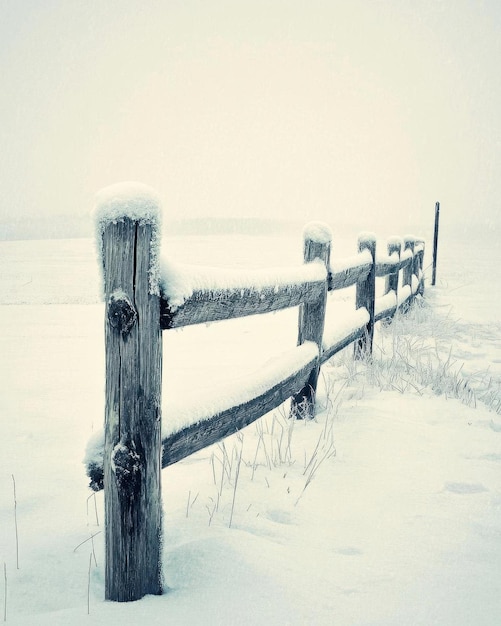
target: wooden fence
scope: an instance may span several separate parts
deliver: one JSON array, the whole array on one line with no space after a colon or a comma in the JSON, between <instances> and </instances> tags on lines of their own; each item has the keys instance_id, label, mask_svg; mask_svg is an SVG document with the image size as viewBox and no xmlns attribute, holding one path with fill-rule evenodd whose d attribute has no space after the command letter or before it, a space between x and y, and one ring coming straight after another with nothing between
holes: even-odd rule
<instances>
[{"instance_id":1,"label":"wooden fence","mask_svg":"<svg viewBox=\"0 0 501 626\"><path fill-rule=\"evenodd\" d=\"M391 240L382 255L376 256L376 241L373 235L361 235L357 254L351 258L330 260L331 232L324 224L314 223L304 229L304 265L290 270L243 272L240 280L234 271L230 280L213 281L173 293L172 274L163 275L159 258L159 208L155 197L142 189L128 194L113 192L105 196L97 221L104 275L106 366L106 397L104 447L87 465L92 488L105 491L106 543L105 594L107 599L122 601L136 600L147 594L161 594L161 469L241 429L291 398L291 418L308 418L314 416L317 381L321 364L353 342L355 359L371 355L374 327L377 321L392 318L398 309L405 310L424 287L423 266L424 242L411 237ZM161 439L162 330L275 311L299 306L298 341L270 376L266 376L256 395L237 404L202 418ZM329 292L356 285L356 300L351 325L336 332L324 330ZM384 294L376 298L376 277L386 277Z\"/></svg>"}]
</instances>

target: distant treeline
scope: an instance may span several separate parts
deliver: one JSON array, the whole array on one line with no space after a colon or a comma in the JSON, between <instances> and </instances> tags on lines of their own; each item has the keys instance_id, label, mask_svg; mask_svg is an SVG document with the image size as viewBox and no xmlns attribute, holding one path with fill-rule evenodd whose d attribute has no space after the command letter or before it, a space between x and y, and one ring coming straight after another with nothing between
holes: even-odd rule
<instances>
[{"instance_id":1,"label":"distant treeline","mask_svg":"<svg viewBox=\"0 0 501 626\"><path fill-rule=\"evenodd\" d=\"M294 222L280 220L253 218L214 218L196 218L181 220L171 220L164 223L163 228L164 235L229 235L233 234L264 235L278 235L290 232L298 232L298 225ZM89 238L94 236L93 225L87 214L79 217L58 216L41 218L33 218L0 223L0 240L45 239Z\"/></svg>"},{"instance_id":2,"label":"distant treeline","mask_svg":"<svg viewBox=\"0 0 501 626\"><path fill-rule=\"evenodd\" d=\"M194 218L190 219L169 221L164 228L165 234L180 235L218 235L231 234L268 235L280 234L291 232L297 232L298 227L296 223L291 221L255 218L214 218Z\"/></svg>"},{"instance_id":3,"label":"distant treeline","mask_svg":"<svg viewBox=\"0 0 501 626\"><path fill-rule=\"evenodd\" d=\"M0 222L0 240L51 239L89 238L94 236L94 228L88 214L81 216L66 216L62 215L49 217L33 217L20 219L16 219L6 222Z\"/></svg>"}]
</instances>

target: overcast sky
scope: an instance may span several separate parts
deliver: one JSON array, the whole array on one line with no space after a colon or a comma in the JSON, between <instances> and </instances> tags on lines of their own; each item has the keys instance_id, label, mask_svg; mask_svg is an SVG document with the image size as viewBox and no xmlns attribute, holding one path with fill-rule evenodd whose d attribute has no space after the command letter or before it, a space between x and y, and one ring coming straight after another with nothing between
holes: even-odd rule
<instances>
[{"instance_id":1,"label":"overcast sky","mask_svg":"<svg viewBox=\"0 0 501 626\"><path fill-rule=\"evenodd\" d=\"M498 225L501 211L501 82L501 2L493 0L0 0L0 114L0 216L25 218L66 213L82 215L92 207L94 195L101 187L123 180L138 180L158 189L169 217L237 216L327 220L333 227L337 220L348 220L373 231L393 217L398 227L415 229L432 217L435 200L441 200L442 214L462 224L473 213L477 222Z\"/></svg>"}]
</instances>

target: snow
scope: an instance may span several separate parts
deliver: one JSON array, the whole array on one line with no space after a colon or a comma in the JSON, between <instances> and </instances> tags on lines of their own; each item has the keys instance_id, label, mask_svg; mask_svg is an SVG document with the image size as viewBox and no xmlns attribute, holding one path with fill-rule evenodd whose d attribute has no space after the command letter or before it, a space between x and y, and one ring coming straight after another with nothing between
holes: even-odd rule
<instances>
[{"instance_id":1,"label":"snow","mask_svg":"<svg viewBox=\"0 0 501 626\"><path fill-rule=\"evenodd\" d=\"M104 188L98 192L93 212L96 234L96 239L100 261L100 267L103 274L103 285L104 283L104 265L102 239L106 226L110 223L117 223L128 219L141 225L149 224L152 228L150 251L150 277L149 281L150 293L159 295L159 277L160 271L159 267L161 232L161 203L158 195L155 190L146 185L136 182L121 182Z\"/></svg>"},{"instance_id":2,"label":"snow","mask_svg":"<svg viewBox=\"0 0 501 626\"><path fill-rule=\"evenodd\" d=\"M164 534L163 553L166 594L127 604L104 602L103 493L92 495L81 459L90 436L101 431L104 408L104 305L98 301L98 277L91 241L1 242L2 271L0 296L2 453L0 457L0 565L7 573L7 624L27 626L105 625L134 623L219 626L260 624L380 626L472 626L495 626L501 613L499 578L501 522L501 358L500 291L492 287L492 270L499 256L495 233L479 241L451 239L445 228L439 252L436 288L426 283L424 304L384 329L376 324L373 366L351 360L351 349L322 366L316 421L291 422L278 410L231 438L163 471ZM197 391L221 384L227 379L250 376L275 355L297 349L297 310L164 332L164 416L169 402L188 403ZM165 248L176 257L211 266L210 249L220 258L236 259L239 266L259 265L272 266L274 258L291 256L290 241L244 240L236 236L171 240ZM344 324L343 307L353 295L347 290L330 294L325 337L337 320ZM395 369L407 362L397 357L405 346L415 357L408 371ZM16 517L19 542L19 570L16 566ZM0 610L4 609L3 573L0 584ZM15 519L12 475L15 479L17 505ZM234 472L242 455L238 482Z\"/></svg>"},{"instance_id":3,"label":"snow","mask_svg":"<svg viewBox=\"0 0 501 626\"><path fill-rule=\"evenodd\" d=\"M326 244L332 242L332 232L329 226L323 222L314 221L308 223L303 230L303 237L305 241L309 240L321 244Z\"/></svg>"},{"instance_id":4,"label":"snow","mask_svg":"<svg viewBox=\"0 0 501 626\"><path fill-rule=\"evenodd\" d=\"M419 279L414 273L411 278L412 283L411 284L412 293L414 294L418 291L419 285Z\"/></svg>"},{"instance_id":5,"label":"snow","mask_svg":"<svg viewBox=\"0 0 501 626\"><path fill-rule=\"evenodd\" d=\"M353 302L345 303L337 303L337 306L328 306L326 315L323 339L323 349L326 351L351 333L364 327L369 322L369 314L366 308L354 309Z\"/></svg>"},{"instance_id":6,"label":"snow","mask_svg":"<svg viewBox=\"0 0 501 626\"><path fill-rule=\"evenodd\" d=\"M375 233L368 231L362 231L358 236L358 241L359 243L364 242L376 244L377 240L377 237Z\"/></svg>"},{"instance_id":7,"label":"snow","mask_svg":"<svg viewBox=\"0 0 501 626\"><path fill-rule=\"evenodd\" d=\"M397 297L398 302L398 306L400 306L404 303L410 298L412 294L411 287L410 285L399 286Z\"/></svg>"},{"instance_id":8,"label":"snow","mask_svg":"<svg viewBox=\"0 0 501 626\"><path fill-rule=\"evenodd\" d=\"M131 181L114 184L104 188L97 193L94 214L94 219L101 232L108 222L117 222L127 218L133 221L137 221L143 224L147 223L159 225L161 216L161 203L158 195L155 190L141 183Z\"/></svg>"},{"instance_id":9,"label":"snow","mask_svg":"<svg viewBox=\"0 0 501 626\"><path fill-rule=\"evenodd\" d=\"M400 237L396 236L392 236L387 239L387 245L389 246L400 247L400 249L402 249L404 244L403 243L403 239Z\"/></svg>"},{"instance_id":10,"label":"snow","mask_svg":"<svg viewBox=\"0 0 501 626\"><path fill-rule=\"evenodd\" d=\"M313 341L305 343L271 359L264 363L255 371L239 377L230 377L221 382L218 386L209 388L202 386L194 390L189 398L173 396L167 399L164 405L162 436L165 437L178 431L189 425L198 423L226 410L243 404L263 394L289 377L297 373L306 365L318 356L318 347Z\"/></svg>"},{"instance_id":11,"label":"snow","mask_svg":"<svg viewBox=\"0 0 501 626\"><path fill-rule=\"evenodd\" d=\"M382 296L377 297L375 300L375 313L376 317L379 313L391 309L397 305L397 297L394 291L391 291L386 294Z\"/></svg>"},{"instance_id":12,"label":"snow","mask_svg":"<svg viewBox=\"0 0 501 626\"><path fill-rule=\"evenodd\" d=\"M395 252L390 255L377 253L376 258L376 264L385 264L398 263L399 259L399 255Z\"/></svg>"},{"instance_id":13,"label":"snow","mask_svg":"<svg viewBox=\"0 0 501 626\"><path fill-rule=\"evenodd\" d=\"M349 256L340 258L336 257L330 261L330 268L332 273L336 274L353 269L357 268L367 263L372 263L372 255L368 249L364 249L362 252Z\"/></svg>"},{"instance_id":14,"label":"snow","mask_svg":"<svg viewBox=\"0 0 501 626\"><path fill-rule=\"evenodd\" d=\"M401 261L405 261L412 258L413 256L412 251L409 247L408 249L402 250L400 258Z\"/></svg>"},{"instance_id":15,"label":"snow","mask_svg":"<svg viewBox=\"0 0 501 626\"><path fill-rule=\"evenodd\" d=\"M104 428L101 428L94 432L87 442L86 449L83 461L85 466L91 465L92 464L98 467L103 467L104 447L105 441Z\"/></svg>"},{"instance_id":16,"label":"snow","mask_svg":"<svg viewBox=\"0 0 501 626\"><path fill-rule=\"evenodd\" d=\"M264 362L256 371L239 377L228 377L215 387L198 387L187 397L169 396L163 406L162 439L189 426L209 419L217 414L250 401L265 393L300 370L318 356L318 346L313 342L306 342ZM85 465L102 466L104 447L104 430L101 429L91 437L87 446L84 461Z\"/></svg>"},{"instance_id":17,"label":"snow","mask_svg":"<svg viewBox=\"0 0 501 626\"><path fill-rule=\"evenodd\" d=\"M281 267L270 269L264 269L246 270L181 264L164 257L161 262L161 276L160 285L162 294L166 297L173 309L178 308L198 290L216 293L231 289L242 290L246 289L261 291L265 288L275 288L300 285L308 282L325 281L327 274L325 266L320 260L316 260L311 263L299 265L295 267Z\"/></svg>"}]
</instances>

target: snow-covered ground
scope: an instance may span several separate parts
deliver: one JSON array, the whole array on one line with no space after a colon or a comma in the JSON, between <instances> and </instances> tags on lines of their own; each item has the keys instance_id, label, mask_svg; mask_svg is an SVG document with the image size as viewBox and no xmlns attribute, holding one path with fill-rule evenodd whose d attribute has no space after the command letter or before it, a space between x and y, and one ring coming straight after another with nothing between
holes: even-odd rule
<instances>
[{"instance_id":1,"label":"snow-covered ground","mask_svg":"<svg viewBox=\"0 0 501 626\"><path fill-rule=\"evenodd\" d=\"M127 604L104 602L103 494L91 495L82 461L89 436L102 425L104 391L103 306L99 301L99 275L91 241L80 240L0 242L0 304L1 346L0 407L2 429L0 463L0 610L9 624L38 625L164 624L185 625L383 625L496 626L501 616L501 349L500 292L493 275L500 261L496 242L449 239L443 231L436 288L427 287L425 302L406 318L377 331L374 365L352 364L350 349L323 367L317 421L292 423L279 410L229 439L163 471L165 595ZM164 403L179 404L225 379L250 373L275 354L296 344L296 311L164 332ZM164 250L180 262L250 267L297 263L302 254L300 241L290 237L175 237L163 242ZM355 240L334 243L334 254L352 254Z\"/></svg>"}]
</instances>

